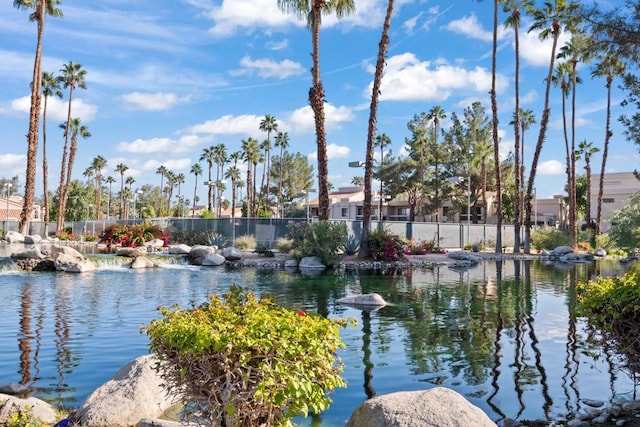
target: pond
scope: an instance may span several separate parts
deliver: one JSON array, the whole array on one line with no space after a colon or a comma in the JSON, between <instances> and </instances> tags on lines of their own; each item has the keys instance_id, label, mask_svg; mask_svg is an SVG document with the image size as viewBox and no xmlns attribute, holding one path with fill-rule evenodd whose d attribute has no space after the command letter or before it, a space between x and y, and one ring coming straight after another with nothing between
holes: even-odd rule
<instances>
[{"instance_id":1,"label":"pond","mask_svg":"<svg viewBox=\"0 0 640 427\"><path fill-rule=\"evenodd\" d=\"M343 426L354 409L370 396L405 390L421 390L439 386L451 387L482 409L496 422L506 417L514 419L556 419L583 409L582 399L614 400L635 397L634 377L619 367L624 360L610 348L601 348L584 319L575 316L575 281L593 277L596 273L615 274L624 271L616 261L599 261L595 264L561 268L538 261L488 261L468 270L441 267L386 271L343 271L309 275L281 269L242 268L233 270L224 267L202 268L173 262L152 270L130 270L104 257L97 272L81 274L53 273L23 273L15 270L7 257L0 260L0 384L15 382L33 387L33 395L65 408L78 407L89 394L132 359L148 353L148 338L140 332L140 326L159 316L156 307L176 303L184 307L204 302L209 294L222 294L234 283L259 294L271 293L282 306L316 312L329 317L355 317L358 325L341 331L346 348L340 351L348 387L336 390L331 396L334 401L330 409L312 418L297 421L300 425ZM368 314L335 302L343 296L372 292L380 293L390 305Z\"/></svg>"}]
</instances>

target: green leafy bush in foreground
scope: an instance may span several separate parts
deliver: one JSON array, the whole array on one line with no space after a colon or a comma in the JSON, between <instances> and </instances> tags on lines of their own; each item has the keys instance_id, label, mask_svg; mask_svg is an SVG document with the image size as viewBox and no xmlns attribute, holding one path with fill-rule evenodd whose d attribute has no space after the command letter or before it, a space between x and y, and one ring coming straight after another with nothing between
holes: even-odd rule
<instances>
[{"instance_id":1,"label":"green leafy bush in foreground","mask_svg":"<svg viewBox=\"0 0 640 427\"><path fill-rule=\"evenodd\" d=\"M197 408L198 416L207 418L215 425L233 426L290 425L290 419L296 416L322 412L331 402L326 393L346 385L340 374L342 366L336 358L336 351L344 346L340 339L339 328L348 326L349 320L330 320L316 314L282 308L265 295L258 299L251 293L244 293L241 288L235 286L221 299L214 295L210 296L209 302L191 309L161 307L162 318L154 320L143 329L151 340L150 348L159 357L158 369L164 378L169 391L181 395L184 401Z\"/></svg>"}]
</instances>

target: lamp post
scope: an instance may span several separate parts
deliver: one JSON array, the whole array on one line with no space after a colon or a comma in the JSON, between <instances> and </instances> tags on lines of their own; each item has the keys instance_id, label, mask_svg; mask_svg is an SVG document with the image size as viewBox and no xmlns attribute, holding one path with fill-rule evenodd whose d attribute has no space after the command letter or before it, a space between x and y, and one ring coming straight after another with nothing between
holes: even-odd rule
<instances>
[{"instance_id":1,"label":"lamp post","mask_svg":"<svg viewBox=\"0 0 640 427\"><path fill-rule=\"evenodd\" d=\"M13 184L9 182L5 182L4 185L6 189L6 210L5 223L4 232L5 238L8 231L9 210L9 202L10 190Z\"/></svg>"}]
</instances>

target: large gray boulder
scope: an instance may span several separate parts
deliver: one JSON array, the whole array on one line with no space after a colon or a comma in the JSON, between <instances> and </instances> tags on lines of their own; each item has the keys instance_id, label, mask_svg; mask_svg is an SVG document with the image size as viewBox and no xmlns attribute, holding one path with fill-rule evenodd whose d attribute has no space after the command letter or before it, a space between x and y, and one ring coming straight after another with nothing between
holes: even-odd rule
<instances>
[{"instance_id":1,"label":"large gray boulder","mask_svg":"<svg viewBox=\"0 0 640 427\"><path fill-rule=\"evenodd\" d=\"M47 257L41 251L39 246L33 246L21 252L12 253L11 256L12 259L32 259L41 260Z\"/></svg>"},{"instance_id":2,"label":"large gray boulder","mask_svg":"<svg viewBox=\"0 0 640 427\"><path fill-rule=\"evenodd\" d=\"M24 243L27 244L37 244L41 242L42 241L42 237L41 236L36 234L37 235L28 235L24 236Z\"/></svg>"},{"instance_id":3,"label":"large gray boulder","mask_svg":"<svg viewBox=\"0 0 640 427\"><path fill-rule=\"evenodd\" d=\"M191 264L196 265L202 265L202 260L208 255L217 253L217 247L214 246L196 245L191 248L191 249L188 255L188 258Z\"/></svg>"},{"instance_id":4,"label":"large gray boulder","mask_svg":"<svg viewBox=\"0 0 640 427\"><path fill-rule=\"evenodd\" d=\"M156 356L148 355L137 358L116 372L112 378L93 392L82 404L75 413L75 417L81 426L88 427L123 427L135 425L143 418L159 418L176 400L168 395L162 385L162 380L160 376L153 368L157 361Z\"/></svg>"},{"instance_id":5,"label":"large gray boulder","mask_svg":"<svg viewBox=\"0 0 640 427\"><path fill-rule=\"evenodd\" d=\"M205 266L219 266L224 264L225 262L225 257L219 254L215 253L213 254L209 254L204 257L201 261L200 265Z\"/></svg>"},{"instance_id":6,"label":"large gray boulder","mask_svg":"<svg viewBox=\"0 0 640 427\"><path fill-rule=\"evenodd\" d=\"M371 293L367 294L361 294L344 297L337 300L338 303L342 304L370 310L376 310L383 307L387 304L383 297L376 293Z\"/></svg>"},{"instance_id":7,"label":"large gray boulder","mask_svg":"<svg viewBox=\"0 0 640 427\"><path fill-rule=\"evenodd\" d=\"M116 256L128 257L135 258L147 255L147 251L145 247L119 247L116 252Z\"/></svg>"},{"instance_id":8,"label":"large gray boulder","mask_svg":"<svg viewBox=\"0 0 640 427\"><path fill-rule=\"evenodd\" d=\"M368 400L361 404L352 414L346 425L348 427L492 427L496 427L495 423L480 409L466 400L463 396L452 390L440 386L429 390L408 392L399 392L378 396Z\"/></svg>"},{"instance_id":9,"label":"large gray boulder","mask_svg":"<svg viewBox=\"0 0 640 427\"><path fill-rule=\"evenodd\" d=\"M82 257L81 259L65 253L59 253L54 259L54 266L57 271L63 271L73 273L80 273L92 271L98 269L95 263Z\"/></svg>"},{"instance_id":10,"label":"large gray boulder","mask_svg":"<svg viewBox=\"0 0 640 427\"><path fill-rule=\"evenodd\" d=\"M299 264L299 268L302 270L303 269L322 270L326 269L326 265L324 265L318 257L313 256L311 257L304 257L300 260Z\"/></svg>"},{"instance_id":11,"label":"large gray boulder","mask_svg":"<svg viewBox=\"0 0 640 427\"><path fill-rule=\"evenodd\" d=\"M243 255L241 251L234 247L226 247L228 248L223 248L221 252L222 256L227 260L232 261L236 261L241 260Z\"/></svg>"},{"instance_id":12,"label":"large gray boulder","mask_svg":"<svg viewBox=\"0 0 640 427\"><path fill-rule=\"evenodd\" d=\"M51 253L54 258L60 254L64 254L74 258L79 261L83 260L84 256L78 251L72 248L67 246L55 244L51 246Z\"/></svg>"},{"instance_id":13,"label":"large gray boulder","mask_svg":"<svg viewBox=\"0 0 640 427\"><path fill-rule=\"evenodd\" d=\"M47 403L34 397L31 397L24 399L14 396L6 394L0 394L0 425L7 425L13 415L19 413L24 413L28 411L34 418L51 425L55 423L57 420L56 412L54 407Z\"/></svg>"},{"instance_id":14,"label":"large gray boulder","mask_svg":"<svg viewBox=\"0 0 640 427\"><path fill-rule=\"evenodd\" d=\"M171 254L175 254L184 255L188 254L191 250L191 246L189 246L185 244L180 244L176 245L170 245L168 248L168 253Z\"/></svg>"},{"instance_id":15,"label":"large gray boulder","mask_svg":"<svg viewBox=\"0 0 640 427\"><path fill-rule=\"evenodd\" d=\"M460 261L465 261L473 264L477 264L482 261L482 257L463 251L455 251L447 253L448 258Z\"/></svg>"}]
</instances>

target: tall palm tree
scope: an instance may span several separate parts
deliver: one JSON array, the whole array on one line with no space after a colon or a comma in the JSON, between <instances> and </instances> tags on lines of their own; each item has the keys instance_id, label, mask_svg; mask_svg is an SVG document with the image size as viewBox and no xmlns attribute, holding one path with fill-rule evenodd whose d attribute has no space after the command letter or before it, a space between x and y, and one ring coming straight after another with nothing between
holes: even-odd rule
<instances>
[{"instance_id":1,"label":"tall palm tree","mask_svg":"<svg viewBox=\"0 0 640 427\"><path fill-rule=\"evenodd\" d=\"M125 180L126 188L126 195L125 199L128 201L125 204L125 218L129 219L131 215L135 220L135 208L133 212L130 212L130 202L134 200L136 196L133 189L133 185L136 181L132 176L128 176Z\"/></svg>"},{"instance_id":2,"label":"tall palm tree","mask_svg":"<svg viewBox=\"0 0 640 427\"><path fill-rule=\"evenodd\" d=\"M59 201L57 223L57 232L63 231L65 213L70 189L72 181L72 173L77 149L78 135L85 139L91 137L91 134L86 126L81 124L81 120L78 118L73 118L70 123L63 123L58 126L66 132L71 132L71 145L69 151L69 155L68 162L66 166L66 179L61 193L59 193ZM64 138L68 138L66 134Z\"/></svg>"},{"instance_id":3,"label":"tall palm tree","mask_svg":"<svg viewBox=\"0 0 640 427\"><path fill-rule=\"evenodd\" d=\"M574 245L577 244L577 236L576 177L576 147L575 143L576 107L576 99L577 85L580 81L578 76L577 65L579 62L586 63L590 61L591 51L590 47L591 43L591 39L583 33L579 32L574 32L570 41L562 46L558 55L558 59L564 59L570 64L571 70L570 76L571 80L571 92L572 96L571 111L571 173L570 204L570 219L571 233Z\"/></svg>"},{"instance_id":4,"label":"tall palm tree","mask_svg":"<svg viewBox=\"0 0 640 427\"><path fill-rule=\"evenodd\" d=\"M496 227L496 234L495 253L501 253L502 249L502 224L503 218L502 195L502 187L501 166L499 154L499 146L500 140L498 134L499 119L498 118L498 109L496 87L497 63L498 17L498 13L500 0L494 0L493 17L492 54L492 81L490 93L492 110L492 130L495 178L496 182L496 212L497 216Z\"/></svg>"},{"instance_id":5,"label":"tall palm tree","mask_svg":"<svg viewBox=\"0 0 640 427\"><path fill-rule=\"evenodd\" d=\"M280 147L280 159L279 163L278 180L278 185L277 200L280 214L283 216L282 203L282 190L283 168L283 164L282 160L283 156L283 152L289 145L289 136L287 132L278 132L275 138L275 147Z\"/></svg>"},{"instance_id":6,"label":"tall palm tree","mask_svg":"<svg viewBox=\"0 0 640 427\"><path fill-rule=\"evenodd\" d=\"M176 186L176 182L177 176L173 171L169 170L168 170L165 175L167 180L167 185L165 189L165 190L167 192L168 206L169 213L171 209L171 204L173 193L174 187Z\"/></svg>"},{"instance_id":7,"label":"tall palm tree","mask_svg":"<svg viewBox=\"0 0 640 427\"><path fill-rule=\"evenodd\" d=\"M256 216L257 212L255 193L255 170L260 157L260 151L258 141L251 137L241 141L243 154L243 159L247 164L247 210L248 216Z\"/></svg>"},{"instance_id":8,"label":"tall palm tree","mask_svg":"<svg viewBox=\"0 0 640 427\"><path fill-rule=\"evenodd\" d=\"M277 0L278 5L284 12L294 12L299 19L306 20L311 31L312 41L312 59L313 65L311 69L312 79L312 86L309 91L309 103L314 114L317 150L319 201L319 220L329 220L329 208L328 161L325 128L325 120L324 105L325 95L320 72L320 36L321 18L323 14L327 15L334 13L339 19L355 11L354 0Z\"/></svg>"},{"instance_id":9,"label":"tall palm tree","mask_svg":"<svg viewBox=\"0 0 640 427\"><path fill-rule=\"evenodd\" d=\"M540 38L545 40L551 37L552 45L548 70L545 87L545 93L540 128L535 148L528 180L525 201L526 214L525 241L524 252L530 254L530 238L533 188L535 184L535 177L540 156L545 139L550 115L549 99L558 41L563 25L570 28L574 25L571 19L573 13L578 7L577 3L564 0L548 0L541 9L528 8L534 20L528 32L541 29Z\"/></svg>"},{"instance_id":10,"label":"tall palm tree","mask_svg":"<svg viewBox=\"0 0 640 427\"><path fill-rule=\"evenodd\" d=\"M46 146L47 140L46 123L48 104L48 98L53 97L62 98L63 94L60 89L60 85L53 73L43 72L42 75L42 94L44 98L42 128L42 149L43 159L42 164L44 203L44 224L45 234L48 234L49 214L50 208L49 203L50 203L48 191L48 166Z\"/></svg>"},{"instance_id":11,"label":"tall palm tree","mask_svg":"<svg viewBox=\"0 0 640 427\"><path fill-rule=\"evenodd\" d=\"M123 163L118 163L120 164L116 165L115 172L119 173L121 178L120 200L119 211L119 218L123 220L124 206L124 173L129 169L128 166Z\"/></svg>"},{"instance_id":12,"label":"tall palm tree","mask_svg":"<svg viewBox=\"0 0 640 427\"><path fill-rule=\"evenodd\" d=\"M231 183L232 200L231 204L232 212L231 214L233 219L235 219L236 194L236 188L238 183L239 183L241 178L240 171L237 166L233 165L227 169L225 174L225 178L230 179Z\"/></svg>"},{"instance_id":13,"label":"tall palm tree","mask_svg":"<svg viewBox=\"0 0 640 427\"><path fill-rule=\"evenodd\" d=\"M198 161L206 161L208 168L208 200L207 204L208 208L208 211L213 212L212 200L213 200L212 172L213 165L215 160L215 150L214 146L210 146L203 149L203 151Z\"/></svg>"},{"instance_id":14,"label":"tall palm tree","mask_svg":"<svg viewBox=\"0 0 640 427\"><path fill-rule=\"evenodd\" d=\"M532 6L532 0L505 0L503 9L508 15L504 25L508 28L513 28L514 32L514 52L515 56L514 61L515 70L514 75L515 104L513 116L514 120L510 123L514 128L514 164L516 195L514 210L514 253L520 253L520 235L522 196L521 186L523 185L521 171L521 163L523 160L520 156L520 119L519 115L520 105L520 38L521 10Z\"/></svg>"},{"instance_id":15,"label":"tall palm tree","mask_svg":"<svg viewBox=\"0 0 640 427\"><path fill-rule=\"evenodd\" d=\"M156 169L156 174L157 174L161 175L160 196L158 210L158 215L162 217L162 212L164 192L164 179L169 171L168 170L163 164Z\"/></svg>"},{"instance_id":16,"label":"tall palm tree","mask_svg":"<svg viewBox=\"0 0 640 427\"><path fill-rule=\"evenodd\" d=\"M92 160L91 166L95 173L96 185L95 205L96 207L96 219L100 220L102 216L102 171L107 165L107 160L103 156L99 155Z\"/></svg>"},{"instance_id":17,"label":"tall palm tree","mask_svg":"<svg viewBox=\"0 0 640 427\"><path fill-rule=\"evenodd\" d=\"M265 205L268 205L268 201L270 192L270 172L271 158L270 154L271 148L271 138L270 140L271 133L277 131L278 127L278 123L276 118L270 115L265 115L261 121L259 127L260 130L267 133L267 137L263 144L263 149L265 153L265 158L266 160L262 182L262 186L264 186L264 179L266 174Z\"/></svg>"},{"instance_id":18,"label":"tall palm tree","mask_svg":"<svg viewBox=\"0 0 640 427\"><path fill-rule=\"evenodd\" d=\"M216 211L216 215L219 216L220 214L220 203L222 187L222 183L221 180L224 175L224 166L228 160L228 156L225 144L221 143L214 146L214 161L216 165L216 180L215 184L216 196L216 201L215 205Z\"/></svg>"},{"instance_id":19,"label":"tall palm tree","mask_svg":"<svg viewBox=\"0 0 640 427\"><path fill-rule=\"evenodd\" d=\"M59 5L59 0L14 0L13 4L16 8L24 10L33 9L33 11L29 16L29 20L37 23L37 39L31 86L30 111L29 126L27 136L27 160L24 201L20 217L19 229L22 234L28 234L30 220L34 205L38 140L39 123L41 103L42 74L41 69L42 46L46 16L61 17L63 12L55 6Z\"/></svg>"},{"instance_id":20,"label":"tall palm tree","mask_svg":"<svg viewBox=\"0 0 640 427\"><path fill-rule=\"evenodd\" d=\"M190 173L194 174L195 178L194 191L193 202L192 213L192 217L194 217L196 208L197 195L198 175L202 175L203 171L201 166L200 163L195 163L191 168Z\"/></svg>"},{"instance_id":21,"label":"tall palm tree","mask_svg":"<svg viewBox=\"0 0 640 427\"><path fill-rule=\"evenodd\" d=\"M591 168L590 161L592 155L600 151L597 147L594 147L593 143L586 140L581 140L578 145L578 149L575 154L576 159L578 160L584 157L585 165L584 167L586 172L586 204L585 208L586 216L585 220L589 228L593 223L591 213Z\"/></svg>"},{"instance_id":22,"label":"tall palm tree","mask_svg":"<svg viewBox=\"0 0 640 427\"><path fill-rule=\"evenodd\" d=\"M605 138L603 148L601 171L600 175L596 219L596 235L600 234L602 222L602 208L604 189L604 177L608 155L609 142L612 135L611 128L611 91L612 83L615 77L623 75L625 70L625 64L614 54L610 52L606 52L600 57L592 74L595 77L605 77L606 81L605 86L607 90L606 125L605 126Z\"/></svg>"},{"instance_id":23,"label":"tall palm tree","mask_svg":"<svg viewBox=\"0 0 640 427\"><path fill-rule=\"evenodd\" d=\"M73 93L76 88L86 89L86 84L85 79L86 71L82 69L81 64L77 64L70 61L60 69L61 75L56 78L62 85L64 89L69 89L69 93L67 115L66 127L64 131L64 141L61 166L59 189L59 199L62 203L66 203L65 186L65 175L69 176L67 169L68 165L72 163L69 157L67 161L67 150L69 147L69 139L71 136L70 127L73 122L71 116L73 97ZM61 205L58 211L57 230L61 231L63 226L64 210L65 206Z\"/></svg>"},{"instance_id":24,"label":"tall palm tree","mask_svg":"<svg viewBox=\"0 0 640 427\"><path fill-rule=\"evenodd\" d=\"M112 178L114 177L110 175L106 177L105 182L108 184L109 188L108 198L107 207L107 219L110 219L111 211L112 190L112 184L116 182L115 178Z\"/></svg>"}]
</instances>

